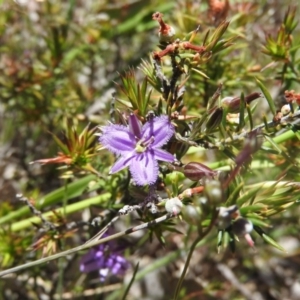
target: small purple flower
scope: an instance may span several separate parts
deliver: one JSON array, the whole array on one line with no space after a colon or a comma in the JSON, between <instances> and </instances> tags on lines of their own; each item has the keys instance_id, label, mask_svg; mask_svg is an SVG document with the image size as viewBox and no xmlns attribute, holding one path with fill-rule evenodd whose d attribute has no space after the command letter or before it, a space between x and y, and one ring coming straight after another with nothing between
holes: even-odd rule
<instances>
[{"instance_id":1,"label":"small purple flower","mask_svg":"<svg viewBox=\"0 0 300 300\"><path fill-rule=\"evenodd\" d=\"M173 155L161 149L160 148L167 143L174 133L175 130L167 115L152 118L142 126L137 117L133 113L129 117L129 126L110 124L101 128L102 130L102 135L100 138L100 142L110 151L119 156L119 158L110 171L110 174L115 173L129 166L129 168L134 181L138 185L154 184L158 177L159 167L157 161L173 162L175 159Z\"/></svg>"},{"instance_id":2,"label":"small purple flower","mask_svg":"<svg viewBox=\"0 0 300 300\"><path fill-rule=\"evenodd\" d=\"M80 266L80 271L86 273L94 271L99 271L100 279L103 283L109 274L122 276L130 266L129 262L121 255L122 250L116 243L112 242L108 242L103 244L102 244L90 249L90 251L84 255L81 259Z\"/></svg>"}]
</instances>

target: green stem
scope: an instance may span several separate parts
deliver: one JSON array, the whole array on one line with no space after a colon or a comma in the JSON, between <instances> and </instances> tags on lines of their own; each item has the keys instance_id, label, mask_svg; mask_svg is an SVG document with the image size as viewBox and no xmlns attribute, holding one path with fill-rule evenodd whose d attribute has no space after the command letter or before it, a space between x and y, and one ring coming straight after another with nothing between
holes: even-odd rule
<instances>
[{"instance_id":1,"label":"green stem","mask_svg":"<svg viewBox=\"0 0 300 300\"><path fill-rule=\"evenodd\" d=\"M295 137L296 135L294 131L290 130L289 130L271 139L277 144L279 144L284 142ZM270 142L266 141L267 142L264 142L263 146L265 147L269 147L271 146Z\"/></svg>"},{"instance_id":2,"label":"green stem","mask_svg":"<svg viewBox=\"0 0 300 300\"><path fill-rule=\"evenodd\" d=\"M87 188L89 183L94 180L97 180L97 177L94 175L89 175L67 185L67 196L66 193L66 188L62 187L56 190L41 198L35 205L36 209L41 209L50 205L56 204L62 200L66 194L67 199L71 199L82 195L82 194ZM6 223L10 222L14 220L30 213L29 207L25 206L4 216L0 218L0 225Z\"/></svg>"},{"instance_id":3,"label":"green stem","mask_svg":"<svg viewBox=\"0 0 300 300\"><path fill-rule=\"evenodd\" d=\"M218 215L218 211L215 209L210 223L206 230L200 234L198 238L192 244L189 252L187 258L185 265L177 285L176 288L174 295L174 300L176 300L178 299L180 290L189 266L190 261L194 251L198 244L211 230L213 226Z\"/></svg>"},{"instance_id":4,"label":"green stem","mask_svg":"<svg viewBox=\"0 0 300 300\"><path fill-rule=\"evenodd\" d=\"M110 193L106 193L92 198L86 199L76 203L68 205L68 206L55 209L55 212L59 214L70 214L84 209L85 208L89 207L92 205L98 205L109 200L111 196L111 194ZM12 224L11 227L11 231L15 232L16 231L22 230L32 226L33 223L37 224L41 223L41 218L35 216ZM43 217L47 218L54 215L55 214L51 211L43 214Z\"/></svg>"}]
</instances>

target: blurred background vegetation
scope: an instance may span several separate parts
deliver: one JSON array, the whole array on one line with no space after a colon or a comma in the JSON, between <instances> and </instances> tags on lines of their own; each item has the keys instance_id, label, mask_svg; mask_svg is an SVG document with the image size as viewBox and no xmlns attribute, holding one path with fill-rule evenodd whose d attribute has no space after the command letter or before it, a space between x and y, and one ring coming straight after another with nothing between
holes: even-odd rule
<instances>
[{"instance_id":1,"label":"blurred background vegetation","mask_svg":"<svg viewBox=\"0 0 300 300\"><path fill-rule=\"evenodd\" d=\"M90 129L109 120L114 92L122 98L120 73L136 68L136 81L144 77L138 69L143 59L148 61L152 51L158 51L157 22L152 20L152 14L157 11L163 13L165 21L175 27L178 38L183 39L200 25L195 43L200 45L208 29L213 31L219 24L222 17L226 17L231 22L223 38L232 38L232 46L217 54L197 72L192 72L186 87L187 108L190 114L198 114L205 110L207 103L220 84L223 84L221 98L260 91L256 78L264 83L275 102L276 111L285 103L284 90L294 90L300 94L299 76L300 66L297 47L300 43L300 29L298 24L293 33L293 49L288 53L292 67L286 62L284 48L282 55L264 53L270 35L275 40L288 8L295 2L279 0L240 1L230 0L225 16L215 16L211 4L218 1L190 1L186 0L168 1L150 0L132 1L72 0L66 1L0 0L0 218L25 206L15 195L21 193L33 201L39 199L77 179L84 179L86 174L107 171L107 166L114 160L107 154L93 156L87 169L70 170L69 166L59 167L55 164L29 164L33 161L57 156L59 140L66 144L72 140L72 132L76 136L86 128ZM277 215L268 223L273 227L268 229L275 240L286 249L286 253L280 252L258 239L255 252L242 240L233 256L228 249L217 254L214 235L208 237L205 244L195 252L181 295L183 299L300 299L300 269L299 206ZM99 299L121 299L118 291L122 285L120 278L101 286L97 276L84 276L79 272L78 257L65 264L61 260L13 275L0 281L0 299ZM143 240L131 255L133 262L139 260L144 271L131 290L128 299L172 299L175 286L184 263L185 254L178 250L186 237L169 233L165 236L166 244L164 249L155 239L151 244ZM58 249L44 250L44 243L39 251L28 251L33 242L37 228L32 225L23 230L1 225L0 240L0 259L3 269L29 261ZM287 156L299 161L299 139L288 140L282 149L286 156L276 153L261 156L261 160L271 160L276 166L254 170L246 177L248 181L276 180L285 174L285 180L300 181L299 168L286 159ZM68 197L63 194L49 194L60 201L47 200L46 211L60 207L65 203L72 204L79 200L96 196L99 191L103 191L106 183L103 177L103 182L92 188L85 182ZM67 218L63 215L61 223L86 219L105 209L115 208L115 204L104 198L106 205L92 206L89 212L78 211ZM61 250L70 245L78 245L89 237L81 227L78 234L67 236L57 247ZM261 123L263 112L268 118L271 114L264 100L259 100L259 109L254 115L257 124ZM225 157L213 150L202 153L202 161L215 162ZM21 220L25 213L4 222L13 224ZM134 245L143 236L137 235L126 241ZM116 187L111 183L107 191L114 195ZM97 142L91 138L90 149L97 149ZM30 217L29 209L25 216Z\"/></svg>"}]
</instances>

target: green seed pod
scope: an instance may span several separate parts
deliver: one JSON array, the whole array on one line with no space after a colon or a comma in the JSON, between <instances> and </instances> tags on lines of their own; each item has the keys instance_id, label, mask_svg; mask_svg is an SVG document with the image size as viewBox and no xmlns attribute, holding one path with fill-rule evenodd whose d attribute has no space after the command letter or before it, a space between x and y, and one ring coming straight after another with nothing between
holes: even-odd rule
<instances>
[{"instance_id":1,"label":"green seed pod","mask_svg":"<svg viewBox=\"0 0 300 300\"><path fill-rule=\"evenodd\" d=\"M201 217L202 213L200 207L196 207L192 205L185 205L182 210L182 216L185 221L189 224L193 225L198 226L201 221Z\"/></svg>"},{"instance_id":2,"label":"green seed pod","mask_svg":"<svg viewBox=\"0 0 300 300\"><path fill-rule=\"evenodd\" d=\"M208 199L211 204L217 204L222 202L223 198L223 194L221 185L220 181L214 180L206 180L205 183L204 193L205 195Z\"/></svg>"}]
</instances>

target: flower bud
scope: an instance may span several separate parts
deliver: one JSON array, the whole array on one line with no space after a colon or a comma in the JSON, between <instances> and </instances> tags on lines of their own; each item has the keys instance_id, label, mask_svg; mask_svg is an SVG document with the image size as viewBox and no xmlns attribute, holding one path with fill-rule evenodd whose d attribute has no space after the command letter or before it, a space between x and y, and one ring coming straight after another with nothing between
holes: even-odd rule
<instances>
[{"instance_id":1,"label":"flower bud","mask_svg":"<svg viewBox=\"0 0 300 300\"><path fill-rule=\"evenodd\" d=\"M180 213L183 206L182 202L180 201L178 197L176 197L174 198L168 199L165 204L165 208L167 212L172 214L176 216L177 215Z\"/></svg>"},{"instance_id":2,"label":"flower bud","mask_svg":"<svg viewBox=\"0 0 300 300\"><path fill-rule=\"evenodd\" d=\"M238 207L235 205L233 205L229 207L219 207L219 212L217 222L217 227L222 230L224 230L228 228L231 225L232 219L239 215Z\"/></svg>"},{"instance_id":3,"label":"flower bud","mask_svg":"<svg viewBox=\"0 0 300 300\"><path fill-rule=\"evenodd\" d=\"M158 21L159 25L160 25L159 34L159 38L160 42L171 42L174 40L175 32L174 28L171 26L165 23L162 18L163 14L158 12L157 12L152 15L152 19Z\"/></svg>"},{"instance_id":4,"label":"flower bud","mask_svg":"<svg viewBox=\"0 0 300 300\"><path fill-rule=\"evenodd\" d=\"M190 162L184 166L183 171L184 175L189 179L193 181L198 181L204 177L213 177L217 172L211 169L203 164L196 162Z\"/></svg>"},{"instance_id":5,"label":"flower bud","mask_svg":"<svg viewBox=\"0 0 300 300\"><path fill-rule=\"evenodd\" d=\"M189 224L198 226L201 220L201 209L198 207L197 207L190 205L185 205L182 210L182 213L183 219Z\"/></svg>"},{"instance_id":6,"label":"flower bud","mask_svg":"<svg viewBox=\"0 0 300 300\"><path fill-rule=\"evenodd\" d=\"M216 204L222 202L223 195L222 190L221 184L219 181L215 180L207 180L205 183L204 193L205 195L208 199L210 203L212 203Z\"/></svg>"},{"instance_id":7,"label":"flower bud","mask_svg":"<svg viewBox=\"0 0 300 300\"><path fill-rule=\"evenodd\" d=\"M284 115L286 115L290 113L291 109L289 104L284 104L286 105L283 105L281 109L281 113Z\"/></svg>"},{"instance_id":8,"label":"flower bud","mask_svg":"<svg viewBox=\"0 0 300 300\"><path fill-rule=\"evenodd\" d=\"M244 218L238 218L232 225L232 232L238 236L243 236L249 233L253 230L253 226L252 222Z\"/></svg>"},{"instance_id":9,"label":"flower bud","mask_svg":"<svg viewBox=\"0 0 300 300\"><path fill-rule=\"evenodd\" d=\"M194 202L197 208L198 206L201 211L201 214L205 216L206 216L211 213L211 210L212 206L211 206L209 201L206 196L202 196L198 198L194 200Z\"/></svg>"},{"instance_id":10,"label":"flower bud","mask_svg":"<svg viewBox=\"0 0 300 300\"><path fill-rule=\"evenodd\" d=\"M227 108L229 112L238 112L239 110L240 98L238 97L226 97L221 100L221 104L223 108Z\"/></svg>"},{"instance_id":11,"label":"flower bud","mask_svg":"<svg viewBox=\"0 0 300 300\"><path fill-rule=\"evenodd\" d=\"M223 108L222 107L215 109L211 115L210 115L208 120L206 124L206 128L207 132L210 132L217 128L221 122L223 117Z\"/></svg>"},{"instance_id":12,"label":"flower bud","mask_svg":"<svg viewBox=\"0 0 300 300\"><path fill-rule=\"evenodd\" d=\"M175 29L173 27L166 24L167 28L168 29L159 32L159 41L162 42L169 42L173 41L175 34Z\"/></svg>"},{"instance_id":13,"label":"flower bud","mask_svg":"<svg viewBox=\"0 0 300 300\"><path fill-rule=\"evenodd\" d=\"M254 243L249 233L253 230L253 226L252 222L244 218L238 218L232 225L232 231L235 235L240 236L244 236L249 246L253 247L254 245Z\"/></svg>"},{"instance_id":14,"label":"flower bud","mask_svg":"<svg viewBox=\"0 0 300 300\"><path fill-rule=\"evenodd\" d=\"M221 104L223 108L225 108L231 113L235 113L239 112L240 108L240 102L241 98L239 96L237 97L226 97L221 100ZM257 92L254 92L244 97L244 100L246 104L250 104L253 101L262 96L261 95L261 94Z\"/></svg>"}]
</instances>

